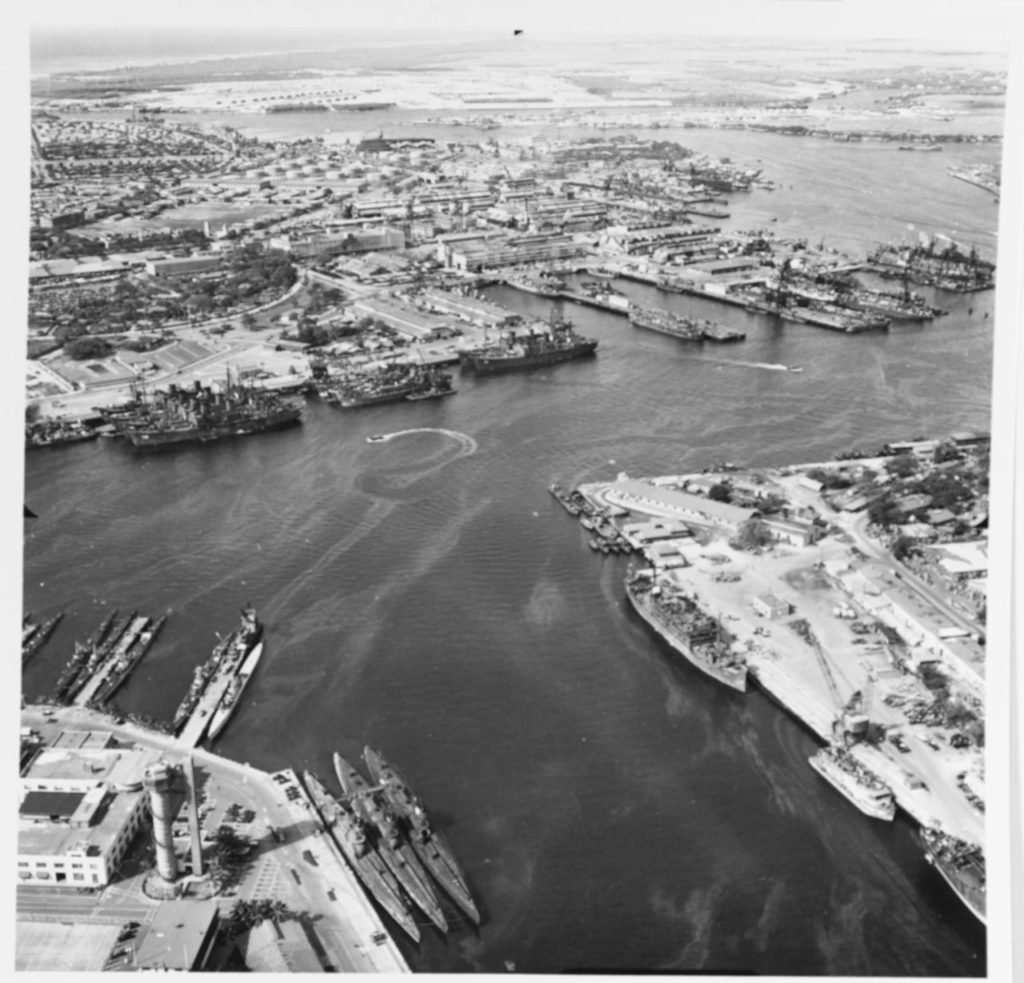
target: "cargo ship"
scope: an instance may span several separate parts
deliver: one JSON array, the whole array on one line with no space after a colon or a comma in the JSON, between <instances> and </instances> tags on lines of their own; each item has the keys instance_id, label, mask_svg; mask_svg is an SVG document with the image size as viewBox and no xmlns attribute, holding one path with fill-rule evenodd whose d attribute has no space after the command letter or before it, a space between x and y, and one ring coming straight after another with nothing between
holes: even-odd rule
<instances>
[{"instance_id":1,"label":"cargo ship","mask_svg":"<svg viewBox=\"0 0 1024 983\"><path fill-rule=\"evenodd\" d=\"M403 840L394 816L376 797L377 790L369 785L359 772L335 751L334 766L345 797L357 815L361 816L374 831L376 848L406 893L442 933L448 932L447 922L430 885L429 879L410 844Z\"/></svg>"},{"instance_id":2,"label":"cargo ship","mask_svg":"<svg viewBox=\"0 0 1024 983\"><path fill-rule=\"evenodd\" d=\"M808 760L813 769L834 787L862 812L871 817L891 821L895 818L895 799L892 791L881 779L842 748L832 746L823 748Z\"/></svg>"},{"instance_id":3,"label":"cargo ship","mask_svg":"<svg viewBox=\"0 0 1024 983\"><path fill-rule=\"evenodd\" d=\"M480 924L480 915L470 893L465 875L456 860L453 852L444 837L432 828L422 804L398 770L383 759L379 753L366 746L363 756L374 783L382 787L382 793L396 815L404 821L409 841L424 866L458 906L475 924Z\"/></svg>"},{"instance_id":4,"label":"cargo ship","mask_svg":"<svg viewBox=\"0 0 1024 983\"><path fill-rule=\"evenodd\" d=\"M126 411L118 407L110 407L100 415L136 448L153 448L191 442L206 443L235 436L251 435L280 429L300 422L302 408L273 392L237 382L233 373L229 372L227 383L217 390L196 381L190 389L171 384L166 391L146 392L140 387L136 387L136 407Z\"/></svg>"},{"instance_id":5,"label":"cargo ship","mask_svg":"<svg viewBox=\"0 0 1024 983\"><path fill-rule=\"evenodd\" d=\"M323 822L325 828L334 838L348 862L371 896L414 941L419 942L420 932L401 896L401 889L393 874L369 842L364 822L334 798L315 774L306 770L303 774L303 782Z\"/></svg>"},{"instance_id":6,"label":"cargo ship","mask_svg":"<svg viewBox=\"0 0 1024 983\"><path fill-rule=\"evenodd\" d=\"M982 923L986 925L986 874L984 853L981 847L961 840L934 827L924 827L920 833L927 861L933 865L967 907Z\"/></svg>"},{"instance_id":7,"label":"cargo ship","mask_svg":"<svg viewBox=\"0 0 1024 983\"><path fill-rule=\"evenodd\" d=\"M242 694L256 669L263 652L263 642L259 641L253 647L238 668L218 706L212 715L208 731L209 740L215 739L227 724L237 707Z\"/></svg>"},{"instance_id":8,"label":"cargo ship","mask_svg":"<svg viewBox=\"0 0 1024 983\"><path fill-rule=\"evenodd\" d=\"M729 638L719 622L702 611L694 601L665 581L659 581L653 570L646 569L629 574L626 579L626 593L635 610L671 647L693 665L712 678L740 692L746 692L747 666L745 657L740 653L733 652Z\"/></svg>"},{"instance_id":9,"label":"cargo ship","mask_svg":"<svg viewBox=\"0 0 1024 983\"><path fill-rule=\"evenodd\" d=\"M629 320L634 326L664 334L683 340L700 342L706 340L716 342L742 341L747 336L743 332L725 328L707 319L700 321L680 316L664 310L643 307L632 303L629 306Z\"/></svg>"},{"instance_id":10,"label":"cargo ship","mask_svg":"<svg viewBox=\"0 0 1024 983\"><path fill-rule=\"evenodd\" d=\"M585 338L577 334L569 322L557 320L549 323L541 322L547 330L538 332L518 333L511 330L504 334L498 344L460 352L460 364L462 368L482 374L502 372L550 365L590 355L596 351L598 340Z\"/></svg>"}]
</instances>

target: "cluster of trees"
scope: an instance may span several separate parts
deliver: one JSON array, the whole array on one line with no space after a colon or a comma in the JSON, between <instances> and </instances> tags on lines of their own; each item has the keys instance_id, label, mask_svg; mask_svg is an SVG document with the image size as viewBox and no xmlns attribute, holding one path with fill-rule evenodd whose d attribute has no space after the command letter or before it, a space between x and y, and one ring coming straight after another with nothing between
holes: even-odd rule
<instances>
[{"instance_id":1,"label":"cluster of trees","mask_svg":"<svg viewBox=\"0 0 1024 983\"><path fill-rule=\"evenodd\" d=\"M64 349L66 354L71 358L78 361L106 357L113 353L115 349L113 345L104 338L92 336L81 336L73 339L66 344Z\"/></svg>"},{"instance_id":2,"label":"cluster of trees","mask_svg":"<svg viewBox=\"0 0 1024 983\"><path fill-rule=\"evenodd\" d=\"M773 540L772 534L766 525L756 517L742 524L735 537L729 542L733 548L752 552L765 548L771 544Z\"/></svg>"},{"instance_id":3,"label":"cluster of trees","mask_svg":"<svg viewBox=\"0 0 1024 983\"><path fill-rule=\"evenodd\" d=\"M208 871L213 882L221 888L240 879L249 862L248 858L252 849L252 843L247 839L238 835L234 829L226 825L221 825L215 832L212 853L207 862Z\"/></svg>"},{"instance_id":4,"label":"cluster of trees","mask_svg":"<svg viewBox=\"0 0 1024 983\"><path fill-rule=\"evenodd\" d=\"M279 900L261 899L239 899L233 905L226 921L225 932L228 938L234 938L267 920L277 923L288 920L296 920L300 918L300 914L289 908L285 902Z\"/></svg>"},{"instance_id":5,"label":"cluster of trees","mask_svg":"<svg viewBox=\"0 0 1024 983\"><path fill-rule=\"evenodd\" d=\"M287 255L279 250L265 249L259 242L242 246L227 256L223 267L217 276L194 277L181 285L186 292L185 307L189 313L199 315L226 311L243 303L257 303L270 300L288 290L295 282L297 274Z\"/></svg>"}]
</instances>

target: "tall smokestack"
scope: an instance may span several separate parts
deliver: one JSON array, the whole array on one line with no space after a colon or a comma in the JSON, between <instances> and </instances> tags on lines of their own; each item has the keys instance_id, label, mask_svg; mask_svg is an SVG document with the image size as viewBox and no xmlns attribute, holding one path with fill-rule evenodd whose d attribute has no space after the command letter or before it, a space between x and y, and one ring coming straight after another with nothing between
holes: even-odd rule
<instances>
[{"instance_id":1,"label":"tall smokestack","mask_svg":"<svg viewBox=\"0 0 1024 983\"><path fill-rule=\"evenodd\" d=\"M173 843L172 828L173 817L171 805L171 790L176 774L173 768L165 762L160 762L147 768L144 779L144 784L150 795L150 808L152 813L157 866L158 874L169 883L176 881L178 875L177 862Z\"/></svg>"}]
</instances>

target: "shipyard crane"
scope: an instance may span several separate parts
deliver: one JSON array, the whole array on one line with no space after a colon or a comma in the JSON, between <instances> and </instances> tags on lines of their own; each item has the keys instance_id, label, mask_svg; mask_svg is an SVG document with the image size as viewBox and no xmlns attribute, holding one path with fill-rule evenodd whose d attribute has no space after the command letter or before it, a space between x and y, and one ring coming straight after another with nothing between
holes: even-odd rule
<instances>
[{"instance_id":1,"label":"shipyard crane","mask_svg":"<svg viewBox=\"0 0 1024 983\"><path fill-rule=\"evenodd\" d=\"M844 705L829 661L816 637L808 628L808 640L817 658L828 687L834 707L841 708L833 721L832 730L833 744L849 747L858 740L864 740L868 730L868 719L866 715L865 701L861 690L854 691Z\"/></svg>"}]
</instances>

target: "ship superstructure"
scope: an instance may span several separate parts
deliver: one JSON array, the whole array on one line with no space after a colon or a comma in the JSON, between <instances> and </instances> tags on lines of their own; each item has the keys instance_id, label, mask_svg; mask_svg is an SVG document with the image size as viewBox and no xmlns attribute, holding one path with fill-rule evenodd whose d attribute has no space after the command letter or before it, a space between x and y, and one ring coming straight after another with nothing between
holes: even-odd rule
<instances>
[{"instance_id":1,"label":"ship superstructure","mask_svg":"<svg viewBox=\"0 0 1024 983\"><path fill-rule=\"evenodd\" d=\"M891 821L895 818L895 799L891 788L874 773L841 747L830 746L822 749L808 760L812 767L862 812L871 817Z\"/></svg>"},{"instance_id":2,"label":"ship superstructure","mask_svg":"<svg viewBox=\"0 0 1024 983\"><path fill-rule=\"evenodd\" d=\"M921 830L921 838L924 845L926 858L937 870L967 907L982 923L986 923L986 870L984 853L980 846L968 843L934 827L926 827Z\"/></svg>"},{"instance_id":3,"label":"ship superstructure","mask_svg":"<svg viewBox=\"0 0 1024 983\"><path fill-rule=\"evenodd\" d=\"M658 577L653 570L639 570L626 578L626 593L636 611L674 650L682 655L693 665L716 680L742 692L746 690L747 666L745 655L734 650L729 637L718 620L701 610L695 601L669 581Z\"/></svg>"},{"instance_id":4,"label":"ship superstructure","mask_svg":"<svg viewBox=\"0 0 1024 983\"><path fill-rule=\"evenodd\" d=\"M481 374L503 372L549 365L590 355L596 351L599 341L580 336L569 321L556 320L549 322L539 322L530 326L528 330L509 330L503 333L497 343L460 352L460 365L464 368Z\"/></svg>"},{"instance_id":5,"label":"ship superstructure","mask_svg":"<svg viewBox=\"0 0 1024 983\"><path fill-rule=\"evenodd\" d=\"M300 421L301 407L276 393L238 380L236 374L229 370L226 382L218 388L203 385L198 379L190 388L172 384L165 390L148 391L138 384L133 387L133 399L127 404L97 409L101 416L135 447L144 449L191 442L209 442L229 437L256 434L289 426Z\"/></svg>"},{"instance_id":6,"label":"ship superstructure","mask_svg":"<svg viewBox=\"0 0 1024 983\"><path fill-rule=\"evenodd\" d=\"M665 310L645 307L630 302L628 309L630 323L635 326L670 336L681 340L699 342L706 341L719 342L740 341L746 338L745 332L725 328L707 319L699 320L684 317Z\"/></svg>"}]
</instances>

